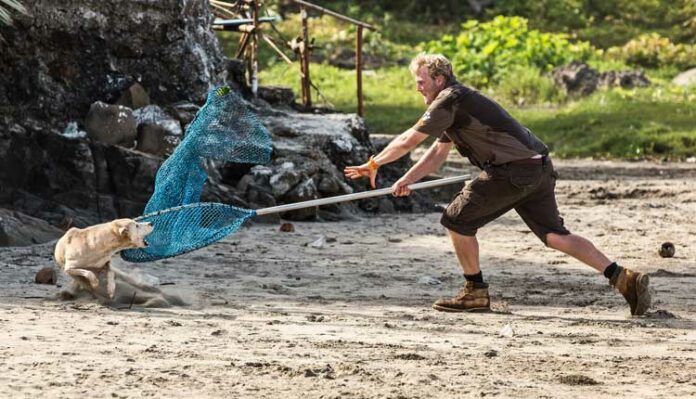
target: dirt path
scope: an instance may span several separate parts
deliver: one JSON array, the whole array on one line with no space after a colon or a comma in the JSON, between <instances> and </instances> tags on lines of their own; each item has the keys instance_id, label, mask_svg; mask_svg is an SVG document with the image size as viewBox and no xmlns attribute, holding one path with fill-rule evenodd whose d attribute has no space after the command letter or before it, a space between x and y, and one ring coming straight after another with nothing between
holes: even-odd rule
<instances>
[{"instance_id":1,"label":"dirt path","mask_svg":"<svg viewBox=\"0 0 696 399\"><path fill-rule=\"evenodd\" d=\"M166 291L190 301L190 307L114 309L90 301L64 302L53 299L58 288L33 284L34 272L51 263L51 246L0 249L0 397L153 397L316 398L593 397L694 397L696 387L696 164L604 163L579 161L556 163L563 179L558 184L558 200L568 228L589 238L624 265L650 274L656 303L647 317L631 318L622 298L609 287L605 279L572 259L542 246L513 211L479 232L484 275L491 284L494 312L478 314L445 314L429 309L435 299L455 293L463 281L437 214L387 215L335 223L294 223L295 233L280 233L276 225L255 224L204 250L151 264L132 265L116 262L123 271L148 275ZM656 251L664 240L676 244L676 257L664 259ZM311 245L323 236L321 248Z\"/></svg>"}]
</instances>

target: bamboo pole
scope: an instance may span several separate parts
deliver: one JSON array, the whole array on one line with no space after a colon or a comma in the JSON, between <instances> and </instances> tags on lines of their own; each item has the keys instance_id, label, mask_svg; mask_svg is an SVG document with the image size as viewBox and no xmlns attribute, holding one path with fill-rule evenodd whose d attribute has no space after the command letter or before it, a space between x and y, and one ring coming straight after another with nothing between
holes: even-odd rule
<instances>
[{"instance_id":1,"label":"bamboo pole","mask_svg":"<svg viewBox=\"0 0 696 399\"><path fill-rule=\"evenodd\" d=\"M226 15L229 19L229 17L234 18L237 16L228 9L213 3L210 4L219 12Z\"/></svg>"},{"instance_id":2,"label":"bamboo pole","mask_svg":"<svg viewBox=\"0 0 696 399\"><path fill-rule=\"evenodd\" d=\"M289 64L293 63L276 45L270 38L262 33L259 33L263 40L267 42L283 59L284 60Z\"/></svg>"},{"instance_id":3,"label":"bamboo pole","mask_svg":"<svg viewBox=\"0 0 696 399\"><path fill-rule=\"evenodd\" d=\"M303 41L300 51L302 78L301 84L302 88L302 95L303 105L308 108L312 106L310 86L309 61L309 55L310 51L308 27L308 16L306 8L303 6L301 9L302 33Z\"/></svg>"},{"instance_id":4,"label":"bamboo pole","mask_svg":"<svg viewBox=\"0 0 696 399\"><path fill-rule=\"evenodd\" d=\"M357 112L360 117L364 117L363 98L362 75L362 53L363 31L363 26L358 24L357 28L356 43L356 67L357 99L358 103L357 108Z\"/></svg>"},{"instance_id":5,"label":"bamboo pole","mask_svg":"<svg viewBox=\"0 0 696 399\"><path fill-rule=\"evenodd\" d=\"M300 4L302 8L307 7L315 9L323 13L325 13L358 26L361 26L368 29L373 30L378 30L373 26L368 24L354 19L317 5L301 0L294 0L294 2Z\"/></svg>"},{"instance_id":6,"label":"bamboo pole","mask_svg":"<svg viewBox=\"0 0 696 399\"><path fill-rule=\"evenodd\" d=\"M252 42L251 55L251 71L250 75L252 94L255 98L257 96L258 88L258 29L259 25L258 16L259 9L258 8L258 1L254 0L252 3L252 13L253 25L254 29L251 33Z\"/></svg>"}]
</instances>

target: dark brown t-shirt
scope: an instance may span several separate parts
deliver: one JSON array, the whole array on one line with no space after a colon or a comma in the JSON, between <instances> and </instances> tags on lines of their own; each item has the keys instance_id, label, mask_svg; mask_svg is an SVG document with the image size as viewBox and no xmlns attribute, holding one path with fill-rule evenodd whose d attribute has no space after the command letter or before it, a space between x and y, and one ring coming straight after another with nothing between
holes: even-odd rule
<instances>
[{"instance_id":1,"label":"dark brown t-shirt","mask_svg":"<svg viewBox=\"0 0 696 399\"><path fill-rule=\"evenodd\" d=\"M458 83L454 83L442 90L419 121L413 126L414 130L437 137L442 142L453 142L458 151L475 165L482 167L486 164L500 165L512 161L531 158L537 155L548 155L548 147L528 129L521 124L496 102L477 91Z\"/></svg>"}]
</instances>

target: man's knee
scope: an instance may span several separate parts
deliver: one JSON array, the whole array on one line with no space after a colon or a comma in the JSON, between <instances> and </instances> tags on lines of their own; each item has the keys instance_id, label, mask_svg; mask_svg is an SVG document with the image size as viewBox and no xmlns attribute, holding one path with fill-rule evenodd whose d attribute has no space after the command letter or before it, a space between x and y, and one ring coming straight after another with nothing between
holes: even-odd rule
<instances>
[{"instance_id":1,"label":"man's knee","mask_svg":"<svg viewBox=\"0 0 696 399\"><path fill-rule=\"evenodd\" d=\"M472 239L476 238L476 234L477 230L469 230L453 229L446 227L445 228L445 229L449 237L457 239L457 238L462 239Z\"/></svg>"},{"instance_id":2,"label":"man's knee","mask_svg":"<svg viewBox=\"0 0 696 399\"><path fill-rule=\"evenodd\" d=\"M561 249L565 247L567 243L570 238L570 234L562 234L550 232L545 235L543 241L546 246L555 249Z\"/></svg>"}]
</instances>

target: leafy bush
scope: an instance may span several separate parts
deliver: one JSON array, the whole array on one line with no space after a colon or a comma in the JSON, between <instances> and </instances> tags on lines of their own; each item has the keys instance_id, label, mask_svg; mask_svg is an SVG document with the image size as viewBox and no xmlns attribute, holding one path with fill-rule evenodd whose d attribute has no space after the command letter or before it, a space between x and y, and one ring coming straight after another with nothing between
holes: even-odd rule
<instances>
[{"instance_id":1,"label":"leafy bush","mask_svg":"<svg viewBox=\"0 0 696 399\"><path fill-rule=\"evenodd\" d=\"M656 33L644 34L628 42L622 47L615 47L611 48L607 51L607 55L612 58L622 59L627 64L649 68L656 68L670 65L674 65L680 68L688 68L696 65L696 46L692 45L678 44L674 44L669 38L663 37Z\"/></svg>"},{"instance_id":2,"label":"leafy bush","mask_svg":"<svg viewBox=\"0 0 696 399\"><path fill-rule=\"evenodd\" d=\"M588 40L595 46L604 49L622 44L644 32L658 32L676 42L688 43L696 40L696 3L692 0L622 0L602 1L580 0L496 0L495 5L486 11L488 16L502 15L527 17L531 27L547 31L570 33L582 40Z\"/></svg>"},{"instance_id":3,"label":"leafy bush","mask_svg":"<svg viewBox=\"0 0 696 399\"><path fill-rule=\"evenodd\" d=\"M586 61L595 50L586 42L571 43L567 34L547 33L528 29L527 20L520 17L505 17L499 16L488 22L482 23L475 20L470 20L462 24L462 32L455 36L446 34L439 40L427 42L423 46L424 50L431 53L442 53L452 61L457 76L476 86L487 86L500 80L508 69L518 66L536 67L543 72L549 72L553 67L565 64L573 60Z\"/></svg>"},{"instance_id":4,"label":"leafy bush","mask_svg":"<svg viewBox=\"0 0 696 399\"><path fill-rule=\"evenodd\" d=\"M557 87L549 76L541 73L539 69L535 67L525 67L519 66L510 69L505 72L497 86L490 88L488 91L490 95L500 101L517 106L526 106L539 104L560 103L565 99L565 93Z\"/></svg>"}]
</instances>

